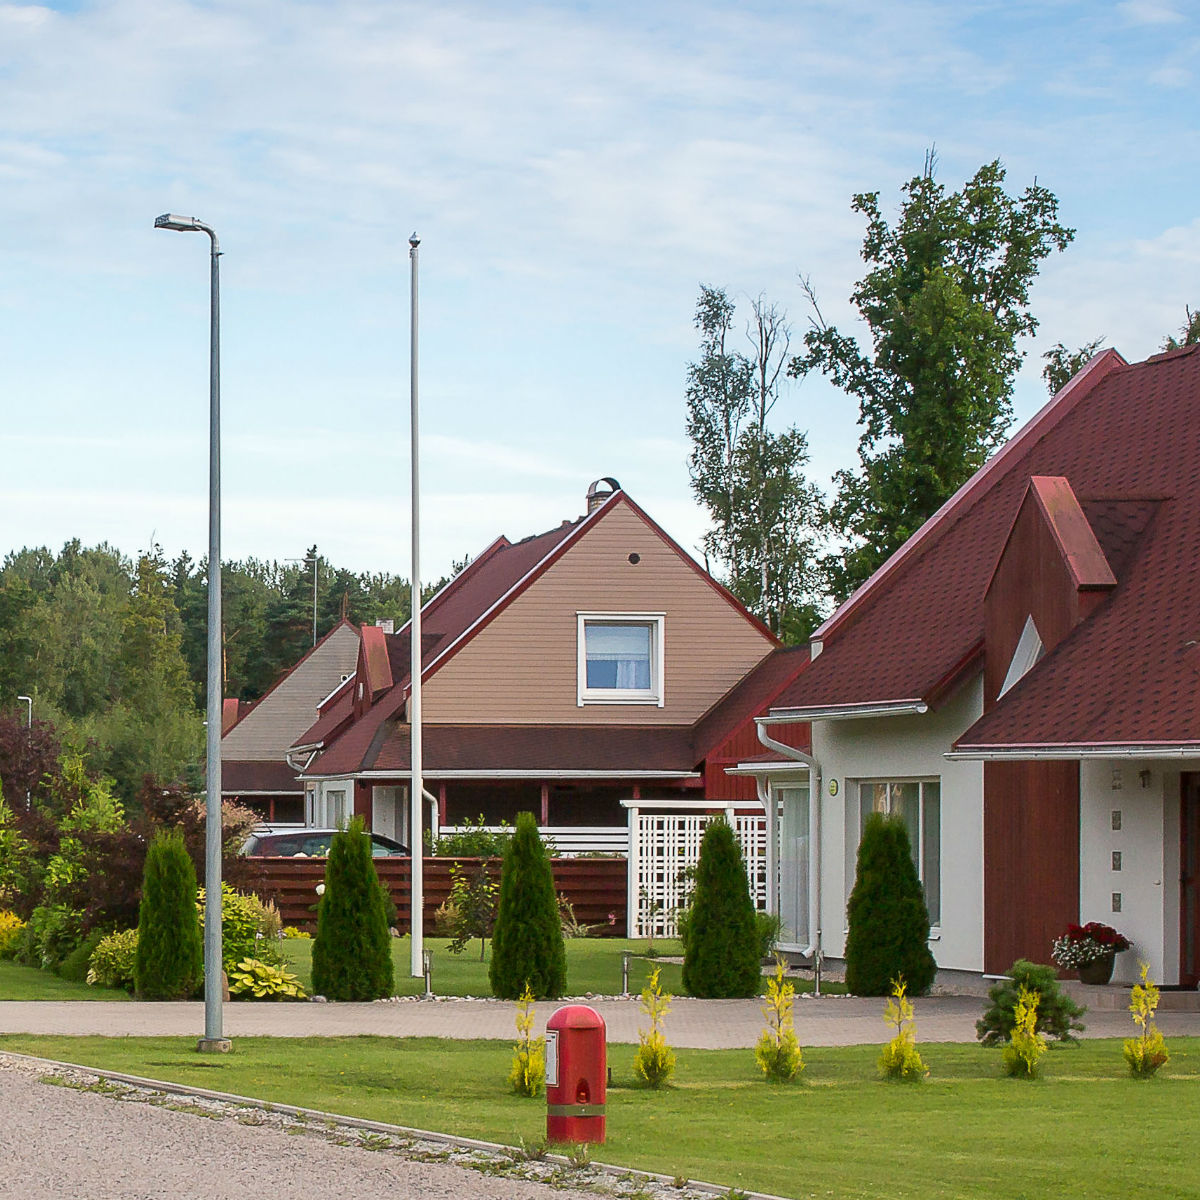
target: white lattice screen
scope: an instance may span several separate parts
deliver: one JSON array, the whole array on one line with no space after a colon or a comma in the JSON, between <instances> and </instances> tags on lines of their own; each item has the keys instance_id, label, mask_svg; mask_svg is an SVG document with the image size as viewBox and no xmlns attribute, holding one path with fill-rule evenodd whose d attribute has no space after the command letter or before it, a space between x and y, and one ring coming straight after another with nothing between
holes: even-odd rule
<instances>
[{"instance_id":1,"label":"white lattice screen","mask_svg":"<svg viewBox=\"0 0 1200 1200\"><path fill-rule=\"evenodd\" d=\"M632 895L636 905L634 937L674 937L677 933L676 918L692 887L687 871L698 863L700 845L706 825L711 818L708 814L673 814L637 812L632 823L633 843L630 867L635 873ZM734 833L745 860L752 898L759 909L767 907L767 823L764 815L736 815L733 821Z\"/></svg>"}]
</instances>

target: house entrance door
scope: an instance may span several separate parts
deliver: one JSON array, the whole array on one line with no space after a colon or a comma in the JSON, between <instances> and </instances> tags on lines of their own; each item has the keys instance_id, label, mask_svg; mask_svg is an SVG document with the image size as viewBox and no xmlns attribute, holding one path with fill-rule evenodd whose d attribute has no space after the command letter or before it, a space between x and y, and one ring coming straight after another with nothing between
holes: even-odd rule
<instances>
[{"instance_id":1,"label":"house entrance door","mask_svg":"<svg viewBox=\"0 0 1200 1200\"><path fill-rule=\"evenodd\" d=\"M1190 773L1182 776L1181 813L1181 908L1180 915L1181 937L1181 983L1188 986L1200 985L1200 774Z\"/></svg>"}]
</instances>

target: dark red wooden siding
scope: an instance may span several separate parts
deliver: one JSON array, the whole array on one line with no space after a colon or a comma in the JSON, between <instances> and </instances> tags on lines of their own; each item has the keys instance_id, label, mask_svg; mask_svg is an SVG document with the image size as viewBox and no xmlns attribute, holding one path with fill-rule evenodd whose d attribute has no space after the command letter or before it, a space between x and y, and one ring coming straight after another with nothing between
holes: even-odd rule
<instances>
[{"instance_id":1,"label":"dark red wooden siding","mask_svg":"<svg viewBox=\"0 0 1200 1200\"><path fill-rule=\"evenodd\" d=\"M1079 917L1079 764L1074 762L986 762L984 770L984 970L992 974L1004 973L1018 957L1041 963L1050 963L1051 942Z\"/></svg>"},{"instance_id":2,"label":"dark red wooden siding","mask_svg":"<svg viewBox=\"0 0 1200 1200\"><path fill-rule=\"evenodd\" d=\"M552 859L552 867L558 892L570 902L578 921L599 927L597 934L624 936L626 920L626 861L622 859L588 858ZM324 880L325 860L304 858L261 858L262 882L256 889L264 899L275 900L285 924L315 930L316 885ZM398 911L398 927L403 934L409 930L410 896L410 864L408 858L376 858L374 862L381 881L388 887ZM428 858L424 860L424 918L427 931L431 929L435 910L450 894L450 871L455 859ZM459 860L469 866L477 860Z\"/></svg>"},{"instance_id":3,"label":"dark red wooden siding","mask_svg":"<svg viewBox=\"0 0 1200 1200\"><path fill-rule=\"evenodd\" d=\"M704 768L705 799L718 800L756 800L755 779L727 775L726 768L760 757L768 752L758 739L754 721L750 720L741 726L707 757ZM811 732L809 723L792 723L770 727L770 733L775 739L807 752L811 752Z\"/></svg>"}]
</instances>

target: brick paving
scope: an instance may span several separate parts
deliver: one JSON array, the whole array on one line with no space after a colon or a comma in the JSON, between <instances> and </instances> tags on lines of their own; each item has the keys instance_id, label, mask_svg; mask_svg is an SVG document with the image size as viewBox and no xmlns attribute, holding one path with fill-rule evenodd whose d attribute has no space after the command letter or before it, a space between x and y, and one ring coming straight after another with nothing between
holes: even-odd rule
<instances>
[{"instance_id":1,"label":"brick paving","mask_svg":"<svg viewBox=\"0 0 1200 1200\"><path fill-rule=\"evenodd\" d=\"M489 1000L449 999L366 1003L229 1003L224 1006L224 1027L227 1037L271 1036L302 1037L371 1034L394 1037L419 1036L508 1039L514 1035L513 1004ZM199 1037L204 1028L202 1003L38 1002L0 1002L0 1033ZM744 1048L753 1046L764 1024L759 1002L751 1000L702 1000L675 998L666 1026L671 1044L681 1048ZM888 1038L882 1019L883 1000L843 997L800 997L795 1006L797 1032L802 1044L816 1046L879 1044ZM915 1001L919 1039L925 1042L972 1042L984 1001L971 996L937 996ZM642 1017L636 999L583 999L604 1016L610 1043L636 1043ZM1128 1036L1134 1031L1127 1012L1092 1010L1085 1019L1088 1037ZM1200 1012L1167 1012L1160 1012L1158 1024L1165 1036L1200 1035ZM537 1024L541 1028L558 1004L544 1003L537 1005Z\"/></svg>"}]
</instances>

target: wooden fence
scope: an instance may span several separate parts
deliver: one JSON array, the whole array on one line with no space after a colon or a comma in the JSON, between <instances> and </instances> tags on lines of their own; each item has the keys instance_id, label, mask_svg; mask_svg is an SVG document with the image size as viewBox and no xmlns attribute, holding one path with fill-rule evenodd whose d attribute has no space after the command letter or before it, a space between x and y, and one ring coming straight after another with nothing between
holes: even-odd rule
<instances>
[{"instance_id":1,"label":"wooden fence","mask_svg":"<svg viewBox=\"0 0 1200 1200\"><path fill-rule=\"evenodd\" d=\"M598 927L593 932L600 936L624 936L626 928L627 887L625 858L559 858L551 861L557 892L570 902L578 922ZM255 860L262 868L253 888L265 899L275 901L285 924L314 932L316 925L316 886L324 880L325 860L320 858L267 857ZM435 911L450 895L452 866L456 860L469 870L479 861L475 859L424 858L423 862L424 890L424 923L427 934L432 931ZM410 921L410 861L398 856L373 858L380 880L389 890L398 910L397 926L402 934L408 932ZM499 879L499 862L495 863L495 874Z\"/></svg>"}]
</instances>

